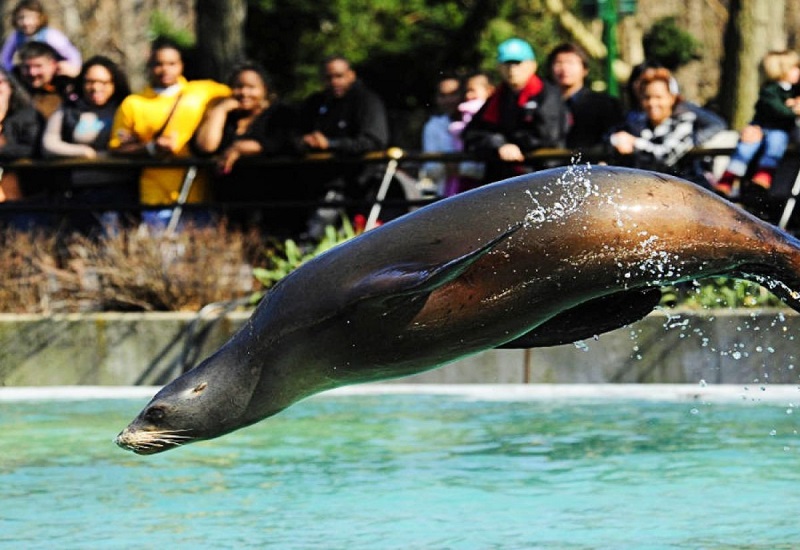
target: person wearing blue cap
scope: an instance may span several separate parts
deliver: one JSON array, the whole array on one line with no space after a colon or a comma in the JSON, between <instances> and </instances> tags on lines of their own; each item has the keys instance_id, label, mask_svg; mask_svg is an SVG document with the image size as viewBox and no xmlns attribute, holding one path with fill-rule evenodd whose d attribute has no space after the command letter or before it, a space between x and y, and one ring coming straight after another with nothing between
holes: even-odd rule
<instances>
[{"instance_id":1,"label":"person wearing blue cap","mask_svg":"<svg viewBox=\"0 0 800 550\"><path fill-rule=\"evenodd\" d=\"M491 161L487 165L485 180L489 182L514 176L531 170L523 164L526 153L542 148L564 148L567 131L567 110L558 87L538 77L536 73L538 67L534 51L529 43L519 38L512 38L501 43L498 48L499 71L503 81L481 109L473 118L462 135L466 151L475 153Z\"/></svg>"}]
</instances>

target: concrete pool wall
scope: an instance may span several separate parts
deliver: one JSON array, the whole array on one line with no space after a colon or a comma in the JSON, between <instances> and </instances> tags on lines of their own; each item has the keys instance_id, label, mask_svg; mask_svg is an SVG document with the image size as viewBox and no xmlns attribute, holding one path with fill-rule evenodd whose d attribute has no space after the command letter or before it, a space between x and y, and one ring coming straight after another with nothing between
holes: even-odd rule
<instances>
[{"instance_id":1,"label":"concrete pool wall","mask_svg":"<svg viewBox=\"0 0 800 550\"><path fill-rule=\"evenodd\" d=\"M754 383L793 384L800 383L800 365L795 365L800 352L796 335L800 335L800 316L786 311L719 310L713 313L681 312L657 312L635 324L577 344L526 350L491 350L425 373L397 381L407 383L668 383L750 384ZM45 316L33 315L0 315L0 386L108 385L119 386L164 384L220 346L249 317L249 312L237 312L198 321L193 313L105 313Z\"/></svg>"}]
</instances>

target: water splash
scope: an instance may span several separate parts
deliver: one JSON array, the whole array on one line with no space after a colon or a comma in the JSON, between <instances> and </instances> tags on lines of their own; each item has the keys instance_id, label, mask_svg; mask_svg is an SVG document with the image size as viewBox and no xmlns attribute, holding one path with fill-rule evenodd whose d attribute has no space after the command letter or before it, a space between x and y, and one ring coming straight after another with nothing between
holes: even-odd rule
<instances>
[{"instance_id":1,"label":"water splash","mask_svg":"<svg viewBox=\"0 0 800 550\"><path fill-rule=\"evenodd\" d=\"M572 163L555 182L530 188L525 191L532 203L531 209L527 212L523 222L526 228L546 222L550 222L564 219L577 212L584 201L589 197L598 193L597 186L591 182L591 167L590 163L582 164L576 164L574 158Z\"/></svg>"},{"instance_id":2,"label":"water splash","mask_svg":"<svg viewBox=\"0 0 800 550\"><path fill-rule=\"evenodd\" d=\"M800 300L800 292L793 289L781 281L761 274L749 274L749 278L753 280L765 288L774 293L775 289L780 289L794 300Z\"/></svg>"},{"instance_id":3,"label":"water splash","mask_svg":"<svg viewBox=\"0 0 800 550\"><path fill-rule=\"evenodd\" d=\"M581 340L578 340L573 343L576 349L577 349L584 352L589 352L590 350L588 345L585 341Z\"/></svg>"}]
</instances>

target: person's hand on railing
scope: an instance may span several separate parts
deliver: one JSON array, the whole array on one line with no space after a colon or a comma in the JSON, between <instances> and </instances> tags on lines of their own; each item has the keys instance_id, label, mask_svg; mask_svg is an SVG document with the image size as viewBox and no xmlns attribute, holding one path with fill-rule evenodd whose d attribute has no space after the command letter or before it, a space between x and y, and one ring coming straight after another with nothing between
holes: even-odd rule
<instances>
[{"instance_id":1,"label":"person's hand on railing","mask_svg":"<svg viewBox=\"0 0 800 550\"><path fill-rule=\"evenodd\" d=\"M94 148L90 146L86 146L86 147L82 149L82 153L83 157L88 160L96 160L98 157L98 152Z\"/></svg>"},{"instance_id":2,"label":"person's hand on railing","mask_svg":"<svg viewBox=\"0 0 800 550\"><path fill-rule=\"evenodd\" d=\"M624 131L620 131L611 135L609 139L612 146L619 154L626 155L632 154L634 152L636 137L629 133Z\"/></svg>"},{"instance_id":3,"label":"person's hand on railing","mask_svg":"<svg viewBox=\"0 0 800 550\"><path fill-rule=\"evenodd\" d=\"M222 174L229 174L233 168L234 164L242 157L251 157L262 153L262 146L257 140L251 139L236 139L217 159L217 170Z\"/></svg>"},{"instance_id":4,"label":"person's hand on railing","mask_svg":"<svg viewBox=\"0 0 800 550\"><path fill-rule=\"evenodd\" d=\"M329 141L325 135L318 131L314 131L302 137L303 143L310 148L316 150L327 150L329 147Z\"/></svg>"},{"instance_id":5,"label":"person's hand on railing","mask_svg":"<svg viewBox=\"0 0 800 550\"><path fill-rule=\"evenodd\" d=\"M175 154L178 149L178 137L176 132L164 132L151 142L153 144L155 153L154 156L170 156Z\"/></svg>"},{"instance_id":6,"label":"person's hand on railing","mask_svg":"<svg viewBox=\"0 0 800 550\"><path fill-rule=\"evenodd\" d=\"M525 160L525 157L520 148L515 144L511 143L507 143L498 148L498 155L501 160L508 162L521 162Z\"/></svg>"}]
</instances>

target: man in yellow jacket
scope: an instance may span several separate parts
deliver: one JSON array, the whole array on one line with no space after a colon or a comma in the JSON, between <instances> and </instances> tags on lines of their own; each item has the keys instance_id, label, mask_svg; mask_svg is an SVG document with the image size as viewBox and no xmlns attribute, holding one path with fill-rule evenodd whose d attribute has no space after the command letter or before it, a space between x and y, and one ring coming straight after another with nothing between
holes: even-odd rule
<instances>
[{"instance_id":1,"label":"man in yellow jacket","mask_svg":"<svg viewBox=\"0 0 800 550\"><path fill-rule=\"evenodd\" d=\"M150 85L140 93L133 94L124 99L115 116L109 146L113 154L136 157L177 158L190 156L190 140L201 120L209 102L217 98L229 96L231 92L228 86L212 80L200 80L188 81L183 75L184 66L181 51L175 43L161 39L153 43L148 64ZM162 220L170 215L159 207L174 204L178 198L186 167L174 168L147 168L142 171L140 181L140 200L143 205L156 207L153 211L142 213L146 222L150 216ZM192 187L187 203L208 201L208 182L201 171Z\"/></svg>"}]
</instances>

